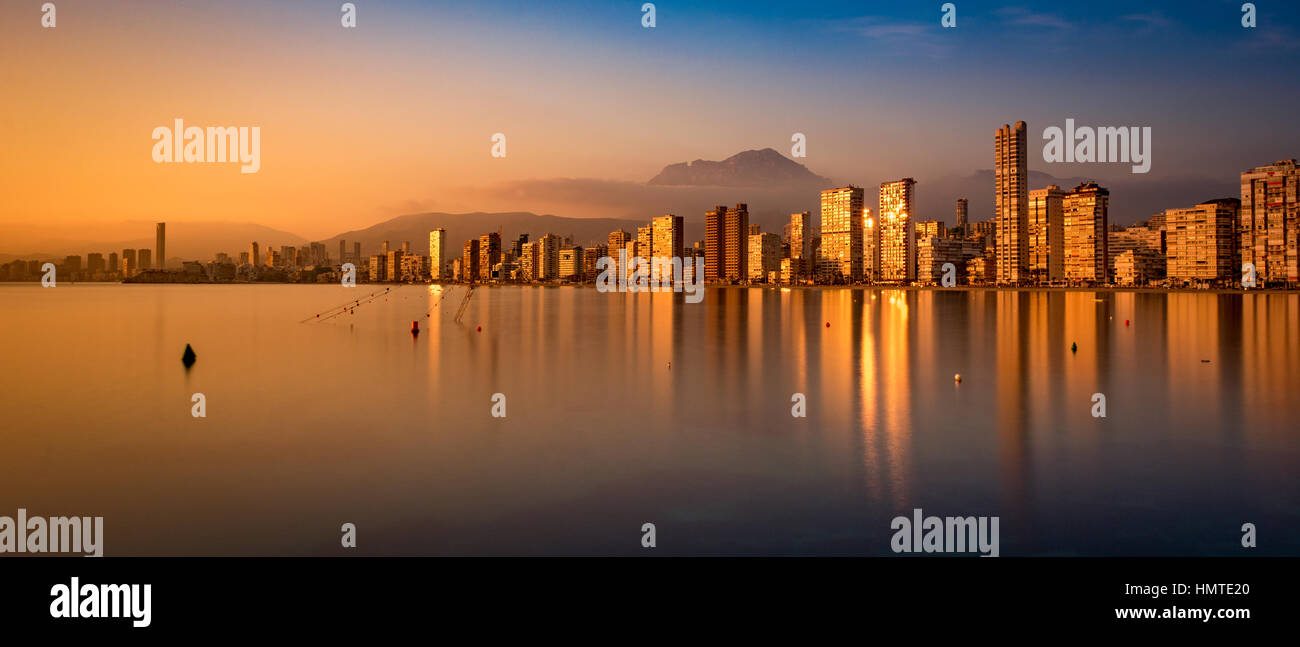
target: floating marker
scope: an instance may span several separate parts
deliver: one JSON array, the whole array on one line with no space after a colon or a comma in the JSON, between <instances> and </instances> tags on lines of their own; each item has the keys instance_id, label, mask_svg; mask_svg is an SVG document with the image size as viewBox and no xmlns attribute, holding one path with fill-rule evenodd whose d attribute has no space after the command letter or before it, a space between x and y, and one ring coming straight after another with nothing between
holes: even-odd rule
<instances>
[{"instance_id":1,"label":"floating marker","mask_svg":"<svg viewBox=\"0 0 1300 647\"><path fill-rule=\"evenodd\" d=\"M187 369L195 363L196 359L196 355L189 344L187 344L182 356L182 361Z\"/></svg>"},{"instance_id":2,"label":"floating marker","mask_svg":"<svg viewBox=\"0 0 1300 647\"><path fill-rule=\"evenodd\" d=\"M1077 352L1077 343L1072 343L1071 350L1073 352Z\"/></svg>"},{"instance_id":3,"label":"floating marker","mask_svg":"<svg viewBox=\"0 0 1300 647\"><path fill-rule=\"evenodd\" d=\"M478 326L476 329L477 332L481 332L482 329L481 326Z\"/></svg>"},{"instance_id":4,"label":"floating marker","mask_svg":"<svg viewBox=\"0 0 1300 647\"><path fill-rule=\"evenodd\" d=\"M419 333L418 321L411 321L411 333L414 335L418 335Z\"/></svg>"},{"instance_id":5,"label":"floating marker","mask_svg":"<svg viewBox=\"0 0 1300 647\"><path fill-rule=\"evenodd\" d=\"M826 327L830 328L830 322L826 322Z\"/></svg>"},{"instance_id":6,"label":"floating marker","mask_svg":"<svg viewBox=\"0 0 1300 647\"><path fill-rule=\"evenodd\" d=\"M1129 326L1129 322L1130 323L1128 319L1126 319L1125 322L1126 327Z\"/></svg>"},{"instance_id":7,"label":"floating marker","mask_svg":"<svg viewBox=\"0 0 1300 647\"><path fill-rule=\"evenodd\" d=\"M955 382L959 383L962 382L962 376L958 372L954 377Z\"/></svg>"}]
</instances>

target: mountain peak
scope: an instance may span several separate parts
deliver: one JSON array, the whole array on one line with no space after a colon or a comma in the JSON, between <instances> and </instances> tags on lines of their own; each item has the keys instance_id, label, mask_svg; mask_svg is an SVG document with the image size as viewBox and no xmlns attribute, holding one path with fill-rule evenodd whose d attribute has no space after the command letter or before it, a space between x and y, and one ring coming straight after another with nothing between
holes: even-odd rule
<instances>
[{"instance_id":1,"label":"mountain peak","mask_svg":"<svg viewBox=\"0 0 1300 647\"><path fill-rule=\"evenodd\" d=\"M801 164L788 158L772 148L745 150L720 161L698 159L689 163L683 162L668 165L648 183L652 185L750 187L796 187L813 185L825 187L833 184L831 180L814 174Z\"/></svg>"}]
</instances>

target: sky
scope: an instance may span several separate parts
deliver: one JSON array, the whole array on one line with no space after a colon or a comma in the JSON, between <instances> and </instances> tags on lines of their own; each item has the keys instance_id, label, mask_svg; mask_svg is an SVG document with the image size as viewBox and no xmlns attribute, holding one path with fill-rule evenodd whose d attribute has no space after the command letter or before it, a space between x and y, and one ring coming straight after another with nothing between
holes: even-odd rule
<instances>
[{"instance_id":1,"label":"sky","mask_svg":"<svg viewBox=\"0 0 1300 647\"><path fill-rule=\"evenodd\" d=\"M806 165L817 174L866 187L907 175L925 181L992 168L993 131L1003 123L1028 122L1031 171L1127 181L1233 180L1242 169L1300 155L1299 101L1300 19L1289 1L1255 2L1257 28L1242 28L1241 2L956 2L957 26L942 28L940 2L655 2L655 28L642 27L642 2L439 2L355 0L357 28L341 28L340 2L309 0L198 2L56 0L56 28L41 28L41 2L0 1L0 138L0 217L14 246L24 226L67 227L106 221L250 221L318 239L415 211L523 210L567 216L599 216L609 203L585 204L580 195L554 200L556 187L636 189L668 163L727 157L742 150L770 147L789 155L793 132L807 135ZM1082 125L1149 126L1153 129L1152 171L1135 180L1126 165L1046 164L1041 157L1042 131L1069 118ZM155 164L152 131L179 118L198 126L260 126L261 159L258 173L241 174L237 164ZM491 156L493 133L506 134L506 158Z\"/></svg>"}]
</instances>

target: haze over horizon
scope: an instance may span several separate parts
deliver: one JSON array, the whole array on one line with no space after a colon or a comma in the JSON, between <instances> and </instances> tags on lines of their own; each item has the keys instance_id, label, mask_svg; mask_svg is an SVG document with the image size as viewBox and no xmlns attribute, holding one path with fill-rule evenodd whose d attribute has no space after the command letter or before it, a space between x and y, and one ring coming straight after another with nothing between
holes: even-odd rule
<instances>
[{"instance_id":1,"label":"haze over horizon","mask_svg":"<svg viewBox=\"0 0 1300 647\"><path fill-rule=\"evenodd\" d=\"M657 26L641 28L639 4L481 2L465 8L410 1L358 4L358 28L340 29L337 6L302 1L156 4L135 0L117 4L62 0L57 29L41 30L37 18L0 24L0 39L26 55L0 64L14 100L0 106L0 130L10 154L0 158L0 218L6 226L3 253L33 251L23 232L129 221L252 223L318 241L407 214L523 211L567 217L647 218L670 211L696 220L712 205L747 201L760 221L786 210L817 210L816 194L789 196L781 190L653 186L649 180L668 165L769 147L789 158L792 133L806 134L808 157L795 160L817 175L869 188L906 175L918 179L919 219L951 219L951 199L969 193L972 220L987 218L993 186L965 181L992 167L994 130L1003 123L1028 122L1031 171L1061 178L1092 177L1112 187L1113 221L1124 222L1231 192L1242 169L1300 155L1300 132L1285 127L1300 93L1289 79L1300 51L1296 18L1260 5L1259 28L1241 29L1239 2L1171 3L959 3L958 27L941 29L937 3L864 8L853 2L791 7L776 2L658 3ZM1152 126L1154 136L1152 172L1133 176L1125 164L1046 164L1041 160L1042 130L1069 118L1081 125ZM154 164L151 131L178 118L197 126L257 125L262 129L260 172L242 175L235 164ZM491 134L507 134L508 157L491 157Z\"/></svg>"}]
</instances>

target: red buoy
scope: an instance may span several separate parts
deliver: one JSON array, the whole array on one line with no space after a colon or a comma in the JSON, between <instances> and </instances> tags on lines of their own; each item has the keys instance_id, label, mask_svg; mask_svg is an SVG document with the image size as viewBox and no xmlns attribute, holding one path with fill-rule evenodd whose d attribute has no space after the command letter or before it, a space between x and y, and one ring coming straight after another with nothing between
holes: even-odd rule
<instances>
[{"instance_id":1,"label":"red buoy","mask_svg":"<svg viewBox=\"0 0 1300 647\"><path fill-rule=\"evenodd\" d=\"M826 327L830 327L830 322L826 322Z\"/></svg>"},{"instance_id":2,"label":"red buoy","mask_svg":"<svg viewBox=\"0 0 1300 647\"><path fill-rule=\"evenodd\" d=\"M417 335L419 334L418 321L412 321L411 329L411 333Z\"/></svg>"},{"instance_id":3,"label":"red buoy","mask_svg":"<svg viewBox=\"0 0 1300 647\"><path fill-rule=\"evenodd\" d=\"M478 326L477 328L477 332L481 332L482 329L481 326Z\"/></svg>"},{"instance_id":4,"label":"red buoy","mask_svg":"<svg viewBox=\"0 0 1300 647\"><path fill-rule=\"evenodd\" d=\"M1129 326L1129 320L1126 319L1125 321L1125 325L1128 326Z\"/></svg>"}]
</instances>

